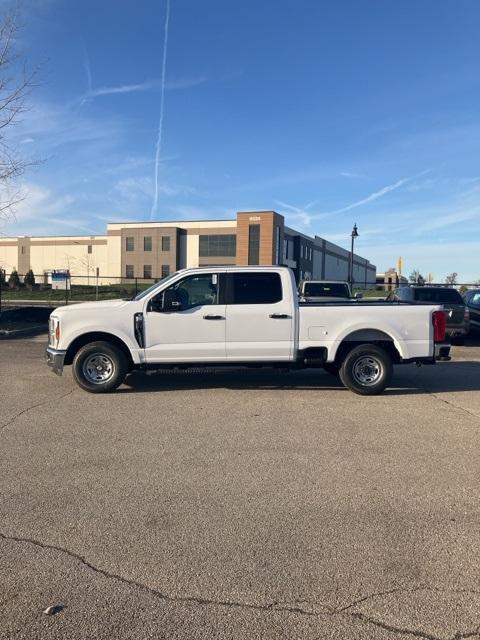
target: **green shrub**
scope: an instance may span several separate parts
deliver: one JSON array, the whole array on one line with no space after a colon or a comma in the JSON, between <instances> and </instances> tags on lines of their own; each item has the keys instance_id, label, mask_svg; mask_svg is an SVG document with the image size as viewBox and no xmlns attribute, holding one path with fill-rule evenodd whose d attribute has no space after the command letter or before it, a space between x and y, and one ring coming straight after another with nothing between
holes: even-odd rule
<instances>
[{"instance_id":1,"label":"green shrub","mask_svg":"<svg viewBox=\"0 0 480 640\"><path fill-rule=\"evenodd\" d=\"M19 276L17 270L13 270L10 275L8 280L9 286L10 288L14 288L16 289L20 287L20 281Z\"/></svg>"},{"instance_id":2,"label":"green shrub","mask_svg":"<svg viewBox=\"0 0 480 640\"><path fill-rule=\"evenodd\" d=\"M33 287L35 284L35 277L33 272L31 268L26 274L24 278L24 283L26 286Z\"/></svg>"}]
</instances>

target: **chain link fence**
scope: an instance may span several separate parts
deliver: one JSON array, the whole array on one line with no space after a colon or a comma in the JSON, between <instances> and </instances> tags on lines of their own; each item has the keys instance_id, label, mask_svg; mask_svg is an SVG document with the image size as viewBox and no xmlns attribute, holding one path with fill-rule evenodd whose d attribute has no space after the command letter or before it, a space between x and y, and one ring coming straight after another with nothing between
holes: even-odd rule
<instances>
[{"instance_id":1,"label":"chain link fence","mask_svg":"<svg viewBox=\"0 0 480 640\"><path fill-rule=\"evenodd\" d=\"M49 274L20 274L7 277L0 273L0 310L17 306L33 306L40 305L57 306L81 302L114 299L130 299L159 280L151 278L129 278L91 275L87 276L72 275L67 272L53 272Z\"/></svg>"}]
</instances>

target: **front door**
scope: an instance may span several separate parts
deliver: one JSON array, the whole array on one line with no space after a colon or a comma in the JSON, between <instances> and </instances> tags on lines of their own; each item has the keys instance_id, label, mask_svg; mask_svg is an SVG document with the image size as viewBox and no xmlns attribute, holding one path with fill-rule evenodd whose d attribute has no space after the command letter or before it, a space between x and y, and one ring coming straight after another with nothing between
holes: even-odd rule
<instances>
[{"instance_id":1,"label":"front door","mask_svg":"<svg viewBox=\"0 0 480 640\"><path fill-rule=\"evenodd\" d=\"M227 360L232 361L278 361L291 360L293 356L294 328L294 319L295 309L291 293L291 284L286 280L287 273L263 271L234 272L226 274L226 295L227 309L226 344Z\"/></svg>"},{"instance_id":2,"label":"front door","mask_svg":"<svg viewBox=\"0 0 480 640\"><path fill-rule=\"evenodd\" d=\"M220 288L220 272L189 275L176 282L149 302L146 313L145 328L145 352L147 362L195 362L222 361L226 359L225 344L225 304L219 304ZM163 302L165 291L170 291L170 297L176 300L174 309L163 310Z\"/></svg>"}]
</instances>

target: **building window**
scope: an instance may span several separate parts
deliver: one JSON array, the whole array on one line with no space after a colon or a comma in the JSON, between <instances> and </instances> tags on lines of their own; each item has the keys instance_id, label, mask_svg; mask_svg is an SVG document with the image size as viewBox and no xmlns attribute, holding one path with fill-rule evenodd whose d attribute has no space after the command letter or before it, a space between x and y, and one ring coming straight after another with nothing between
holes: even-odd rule
<instances>
[{"instance_id":1,"label":"building window","mask_svg":"<svg viewBox=\"0 0 480 640\"><path fill-rule=\"evenodd\" d=\"M134 237L126 237L126 251L134 251Z\"/></svg>"},{"instance_id":2,"label":"building window","mask_svg":"<svg viewBox=\"0 0 480 640\"><path fill-rule=\"evenodd\" d=\"M92 254L92 245L88 245L87 248L87 252L88 254Z\"/></svg>"},{"instance_id":3,"label":"building window","mask_svg":"<svg viewBox=\"0 0 480 640\"><path fill-rule=\"evenodd\" d=\"M152 277L152 266L150 265L144 265L143 268L143 278L147 279L151 279Z\"/></svg>"},{"instance_id":4,"label":"building window","mask_svg":"<svg viewBox=\"0 0 480 640\"><path fill-rule=\"evenodd\" d=\"M152 237L150 236L145 236L143 240L144 240L144 251L152 251Z\"/></svg>"},{"instance_id":5,"label":"building window","mask_svg":"<svg viewBox=\"0 0 480 640\"><path fill-rule=\"evenodd\" d=\"M134 266L132 265L126 265L125 270L126 279L127 278L134 278Z\"/></svg>"},{"instance_id":6,"label":"building window","mask_svg":"<svg viewBox=\"0 0 480 640\"><path fill-rule=\"evenodd\" d=\"M256 273L233 273L228 276L231 280L232 284L228 287L228 294L227 304L273 304L282 300L282 287L279 273L258 272Z\"/></svg>"},{"instance_id":7,"label":"building window","mask_svg":"<svg viewBox=\"0 0 480 640\"><path fill-rule=\"evenodd\" d=\"M170 275L170 269L169 265L162 265L161 268L161 278L164 278Z\"/></svg>"},{"instance_id":8,"label":"building window","mask_svg":"<svg viewBox=\"0 0 480 640\"><path fill-rule=\"evenodd\" d=\"M25 246L22 246L21 249L21 253L22 255L25 254Z\"/></svg>"},{"instance_id":9,"label":"building window","mask_svg":"<svg viewBox=\"0 0 480 640\"><path fill-rule=\"evenodd\" d=\"M236 235L232 234L228 234L224 235L199 235L199 257L215 257L236 256Z\"/></svg>"},{"instance_id":10,"label":"building window","mask_svg":"<svg viewBox=\"0 0 480 640\"><path fill-rule=\"evenodd\" d=\"M287 261L288 257L288 240L286 239L284 239L284 257Z\"/></svg>"},{"instance_id":11,"label":"building window","mask_svg":"<svg viewBox=\"0 0 480 640\"><path fill-rule=\"evenodd\" d=\"M249 234L248 257L248 265L259 265L260 235L260 224L250 224L249 227Z\"/></svg>"},{"instance_id":12,"label":"building window","mask_svg":"<svg viewBox=\"0 0 480 640\"><path fill-rule=\"evenodd\" d=\"M161 250L164 251L170 251L170 237L168 236L162 236L161 241Z\"/></svg>"}]
</instances>

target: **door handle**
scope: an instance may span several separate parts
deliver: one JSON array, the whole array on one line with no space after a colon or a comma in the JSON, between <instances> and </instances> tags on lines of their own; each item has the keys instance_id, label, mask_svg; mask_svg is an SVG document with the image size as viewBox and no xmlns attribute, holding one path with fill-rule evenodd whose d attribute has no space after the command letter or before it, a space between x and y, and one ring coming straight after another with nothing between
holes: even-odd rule
<instances>
[{"instance_id":1,"label":"door handle","mask_svg":"<svg viewBox=\"0 0 480 640\"><path fill-rule=\"evenodd\" d=\"M268 316L273 319L288 319L291 317L287 314L275 313L271 314Z\"/></svg>"},{"instance_id":2,"label":"door handle","mask_svg":"<svg viewBox=\"0 0 480 640\"><path fill-rule=\"evenodd\" d=\"M219 315L208 314L203 316L203 319L208 320L220 320L224 319L224 317L220 315Z\"/></svg>"}]
</instances>

